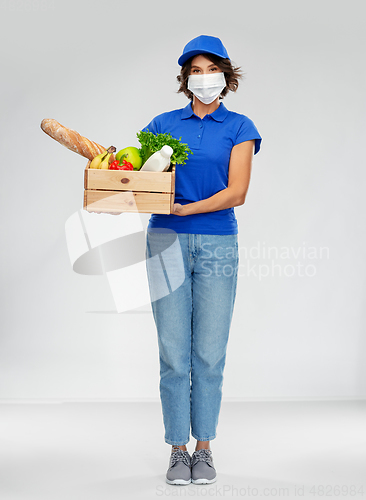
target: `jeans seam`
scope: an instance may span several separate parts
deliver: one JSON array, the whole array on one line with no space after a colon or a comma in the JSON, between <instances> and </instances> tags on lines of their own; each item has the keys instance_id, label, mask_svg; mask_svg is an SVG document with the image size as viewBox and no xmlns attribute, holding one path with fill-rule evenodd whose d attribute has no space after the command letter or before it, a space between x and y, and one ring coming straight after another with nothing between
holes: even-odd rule
<instances>
[{"instance_id":1,"label":"jeans seam","mask_svg":"<svg viewBox=\"0 0 366 500\"><path fill-rule=\"evenodd\" d=\"M197 440L200 441L210 441L216 438L216 434L211 436L205 437L200 437L192 432L192 437Z\"/></svg>"},{"instance_id":2,"label":"jeans seam","mask_svg":"<svg viewBox=\"0 0 366 500\"><path fill-rule=\"evenodd\" d=\"M170 440L165 438L165 441L166 443L171 445L182 446L188 443L189 442L189 438L183 442L179 442Z\"/></svg>"},{"instance_id":3,"label":"jeans seam","mask_svg":"<svg viewBox=\"0 0 366 500\"><path fill-rule=\"evenodd\" d=\"M192 426L192 418L193 414L192 409L192 399L193 383L193 379L192 375L194 371L194 360L195 356L194 345L194 312L193 291L193 279L192 282L192 291L191 296L192 296L191 325L191 380L190 401L190 426Z\"/></svg>"}]
</instances>

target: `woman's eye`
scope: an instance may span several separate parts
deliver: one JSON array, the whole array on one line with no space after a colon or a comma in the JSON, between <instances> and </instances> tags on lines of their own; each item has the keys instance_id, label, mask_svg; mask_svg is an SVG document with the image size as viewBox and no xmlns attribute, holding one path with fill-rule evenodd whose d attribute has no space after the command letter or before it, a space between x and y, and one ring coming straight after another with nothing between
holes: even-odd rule
<instances>
[{"instance_id":1,"label":"woman's eye","mask_svg":"<svg viewBox=\"0 0 366 500\"><path fill-rule=\"evenodd\" d=\"M210 73L211 72L215 72L219 71L218 67L212 67L214 68L209 68ZM192 69L192 74L195 73L201 73L201 70L196 68L197 69Z\"/></svg>"}]
</instances>

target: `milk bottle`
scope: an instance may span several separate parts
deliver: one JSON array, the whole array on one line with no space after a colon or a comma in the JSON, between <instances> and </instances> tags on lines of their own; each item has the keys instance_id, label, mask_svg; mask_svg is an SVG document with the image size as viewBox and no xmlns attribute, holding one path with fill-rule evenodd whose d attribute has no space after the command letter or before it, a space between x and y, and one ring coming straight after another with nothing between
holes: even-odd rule
<instances>
[{"instance_id":1,"label":"milk bottle","mask_svg":"<svg viewBox=\"0 0 366 500\"><path fill-rule=\"evenodd\" d=\"M161 148L161 150L156 152L148 158L148 159L140 169L142 171L150 171L163 172L169 169L170 163L170 158L173 153L173 149L170 146L166 145Z\"/></svg>"}]
</instances>

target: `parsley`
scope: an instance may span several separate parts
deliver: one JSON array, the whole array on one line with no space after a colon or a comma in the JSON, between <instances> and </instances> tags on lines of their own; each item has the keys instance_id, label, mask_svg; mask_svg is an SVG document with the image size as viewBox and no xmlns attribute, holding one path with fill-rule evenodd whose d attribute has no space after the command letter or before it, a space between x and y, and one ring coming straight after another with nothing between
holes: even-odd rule
<instances>
[{"instance_id":1,"label":"parsley","mask_svg":"<svg viewBox=\"0 0 366 500\"><path fill-rule=\"evenodd\" d=\"M186 143L181 143L181 137L178 139L173 138L169 132L169 134L165 133L155 134L149 131L144 132L139 130L137 137L142 147L139 149L143 164L144 164L151 155L156 152L161 150L164 145L168 145L173 148L173 153L171 157L171 164L175 165L176 164L184 165L186 160L188 159L188 153L193 154Z\"/></svg>"}]
</instances>

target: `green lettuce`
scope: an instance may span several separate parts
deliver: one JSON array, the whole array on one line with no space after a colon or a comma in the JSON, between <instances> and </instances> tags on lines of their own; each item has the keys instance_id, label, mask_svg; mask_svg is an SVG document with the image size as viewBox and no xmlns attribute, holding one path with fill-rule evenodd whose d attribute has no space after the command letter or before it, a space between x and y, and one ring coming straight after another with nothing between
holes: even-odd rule
<instances>
[{"instance_id":1,"label":"green lettuce","mask_svg":"<svg viewBox=\"0 0 366 500\"><path fill-rule=\"evenodd\" d=\"M141 146L139 150L143 165L152 154L160 150L164 145L168 145L173 149L173 153L171 157L171 164L175 165L177 164L184 165L188 157L188 153L193 154L187 144L181 142L181 137L178 139L173 138L170 133L164 133L154 134L147 129L147 132L140 131L136 134Z\"/></svg>"}]
</instances>

